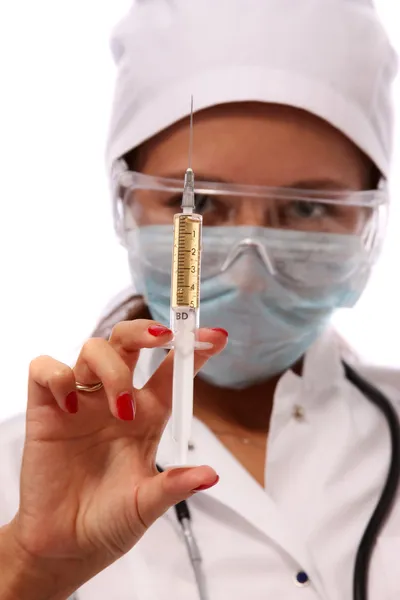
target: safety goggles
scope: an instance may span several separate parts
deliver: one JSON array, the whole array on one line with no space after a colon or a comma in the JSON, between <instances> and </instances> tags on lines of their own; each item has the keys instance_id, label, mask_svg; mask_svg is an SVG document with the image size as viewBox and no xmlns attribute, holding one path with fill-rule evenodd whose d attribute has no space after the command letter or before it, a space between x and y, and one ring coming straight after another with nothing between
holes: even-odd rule
<instances>
[{"instance_id":1,"label":"safety goggles","mask_svg":"<svg viewBox=\"0 0 400 600\"><path fill-rule=\"evenodd\" d=\"M374 242L377 232L386 222L386 212L388 196L385 189L362 191L340 191L295 189L201 181L196 181L196 212L202 215L204 226L235 226L251 220L256 225L278 229L356 235L362 237L366 245L370 247ZM124 241L124 231L150 224L171 224L174 214L180 211L180 206L183 189L183 181L152 176L127 170L123 160L116 162L112 179L114 202L115 225L122 242Z\"/></svg>"},{"instance_id":2,"label":"safety goggles","mask_svg":"<svg viewBox=\"0 0 400 600\"><path fill-rule=\"evenodd\" d=\"M334 276L335 267L342 259L348 261L351 252L353 268L362 263L364 271L374 263L381 248L387 221L388 197L386 189L355 191L310 190L196 181L196 212L203 216L203 236L202 279L207 278L225 270L241 253L251 250L257 254L271 273L284 281L304 285ZM159 239L158 266L151 267L166 272L170 271L173 215L179 213L184 181L146 175L128 170L124 161L118 161L113 174L114 220L117 233L121 242L144 262L147 256L154 258L154 250L147 247L146 240ZM149 236L145 233L159 228L159 237ZM313 278L308 276L312 264ZM225 233L226 243L221 242Z\"/></svg>"}]
</instances>

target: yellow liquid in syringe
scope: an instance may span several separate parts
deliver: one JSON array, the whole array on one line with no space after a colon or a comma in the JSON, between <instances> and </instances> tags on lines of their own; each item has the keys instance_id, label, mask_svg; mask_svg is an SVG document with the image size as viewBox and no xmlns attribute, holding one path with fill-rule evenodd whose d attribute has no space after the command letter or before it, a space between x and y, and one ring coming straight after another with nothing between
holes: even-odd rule
<instances>
[{"instance_id":1,"label":"yellow liquid in syringe","mask_svg":"<svg viewBox=\"0 0 400 600\"><path fill-rule=\"evenodd\" d=\"M173 270L172 277L172 291L171 306L173 309L180 308L199 309L200 280L201 238L202 216L195 214L176 214L174 218Z\"/></svg>"}]
</instances>

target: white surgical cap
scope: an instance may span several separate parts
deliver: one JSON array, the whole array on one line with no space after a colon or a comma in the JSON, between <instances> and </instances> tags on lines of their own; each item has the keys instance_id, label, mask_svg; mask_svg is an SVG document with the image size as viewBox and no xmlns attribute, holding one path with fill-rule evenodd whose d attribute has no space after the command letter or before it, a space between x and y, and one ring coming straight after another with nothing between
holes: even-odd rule
<instances>
[{"instance_id":1,"label":"white surgical cap","mask_svg":"<svg viewBox=\"0 0 400 600\"><path fill-rule=\"evenodd\" d=\"M388 177L392 147L393 119L391 87L397 68L397 58L376 13L371 0L136 0L126 16L115 29L111 44L118 71L107 153L108 167L127 152L190 113L190 98L193 93L196 111L218 104L245 101L255 101L284 104L303 109L327 121L342 132L370 157L384 175Z\"/></svg>"}]
</instances>

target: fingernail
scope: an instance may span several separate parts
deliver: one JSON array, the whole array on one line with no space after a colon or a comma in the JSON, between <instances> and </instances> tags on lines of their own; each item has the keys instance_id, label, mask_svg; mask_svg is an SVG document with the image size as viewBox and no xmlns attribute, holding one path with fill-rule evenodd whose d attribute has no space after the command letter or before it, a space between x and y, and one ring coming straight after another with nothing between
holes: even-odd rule
<instances>
[{"instance_id":1,"label":"fingernail","mask_svg":"<svg viewBox=\"0 0 400 600\"><path fill-rule=\"evenodd\" d=\"M173 333L170 329L164 326L160 325L152 325L148 327L148 332L155 337L159 337L165 335Z\"/></svg>"},{"instance_id":2,"label":"fingernail","mask_svg":"<svg viewBox=\"0 0 400 600\"><path fill-rule=\"evenodd\" d=\"M212 328L212 330L217 332L221 333L227 337L229 336L228 331L224 330L226 329L220 328Z\"/></svg>"},{"instance_id":3,"label":"fingernail","mask_svg":"<svg viewBox=\"0 0 400 600\"><path fill-rule=\"evenodd\" d=\"M78 412L78 396L76 391L71 391L66 397L65 401L65 405L67 410L69 413L74 414Z\"/></svg>"},{"instance_id":4,"label":"fingernail","mask_svg":"<svg viewBox=\"0 0 400 600\"><path fill-rule=\"evenodd\" d=\"M217 484L220 478L218 474L216 478L211 484L202 485L197 488L193 489L192 492L197 492L206 490L212 487Z\"/></svg>"},{"instance_id":5,"label":"fingernail","mask_svg":"<svg viewBox=\"0 0 400 600\"><path fill-rule=\"evenodd\" d=\"M133 399L132 394L128 393L121 393L117 398L116 404L118 417L122 420L127 421L132 421L135 417L135 411Z\"/></svg>"}]
</instances>

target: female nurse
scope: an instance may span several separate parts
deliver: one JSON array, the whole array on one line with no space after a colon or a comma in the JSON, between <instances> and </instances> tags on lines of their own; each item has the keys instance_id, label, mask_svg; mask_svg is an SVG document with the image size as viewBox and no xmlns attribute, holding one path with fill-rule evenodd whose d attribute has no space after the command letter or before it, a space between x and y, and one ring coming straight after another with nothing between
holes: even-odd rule
<instances>
[{"instance_id":1,"label":"female nurse","mask_svg":"<svg viewBox=\"0 0 400 600\"><path fill-rule=\"evenodd\" d=\"M370 0L140 0L136 1L113 35L112 48L118 71L107 156L117 234L127 250L134 287L115 301L100 321L97 332L84 345L73 369L49 357L35 358L30 367L27 415L2 425L0 477L0 597L5 600L167 600L262 600L352 600L356 558L362 537L380 497L390 463L390 436L383 414L346 377L342 359L352 359L328 323L336 308L354 306L364 289L384 238L392 135L391 88L397 61ZM172 340L169 322L172 217L179 209L189 141L188 115L192 93L195 99L193 164L196 175L196 209L204 219L200 339L211 343L211 349L196 352L195 417L189 452L191 467L171 469L170 436L164 432L170 413L172 358L162 347ZM367 579L369 600L399 599L400 504L398 494L373 546ZM187 498L193 533L201 559L201 579L191 560L173 505ZM363 376L386 393L394 411L400 412L400 385L384 371L357 366Z\"/></svg>"}]
</instances>

